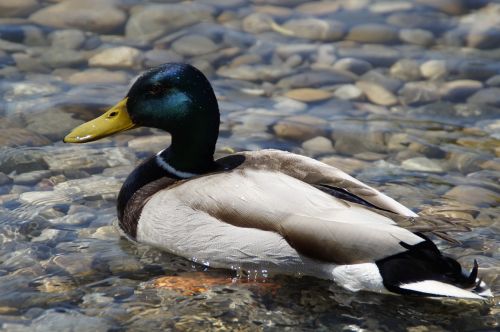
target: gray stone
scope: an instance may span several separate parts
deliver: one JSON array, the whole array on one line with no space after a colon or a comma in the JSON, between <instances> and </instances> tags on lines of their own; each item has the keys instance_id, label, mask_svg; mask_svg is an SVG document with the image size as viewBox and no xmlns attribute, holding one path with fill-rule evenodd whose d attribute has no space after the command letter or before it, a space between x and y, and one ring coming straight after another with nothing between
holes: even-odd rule
<instances>
[{"instance_id":1,"label":"gray stone","mask_svg":"<svg viewBox=\"0 0 500 332\"><path fill-rule=\"evenodd\" d=\"M425 157L417 157L409 159L402 161L402 167L407 170L413 171L430 172L443 172L444 170L437 160L433 160Z\"/></svg>"},{"instance_id":2,"label":"gray stone","mask_svg":"<svg viewBox=\"0 0 500 332\"><path fill-rule=\"evenodd\" d=\"M458 69L459 75L463 78L483 81L488 79L491 77L500 73L500 63L496 62L490 62L482 60L472 60L468 61L465 61L459 65Z\"/></svg>"},{"instance_id":3,"label":"gray stone","mask_svg":"<svg viewBox=\"0 0 500 332\"><path fill-rule=\"evenodd\" d=\"M49 39L53 48L60 49L60 48L73 49L78 49L84 44L85 40L85 36L83 32L79 30L75 29L70 29L66 30L57 30L53 32L49 35Z\"/></svg>"},{"instance_id":4,"label":"gray stone","mask_svg":"<svg viewBox=\"0 0 500 332\"><path fill-rule=\"evenodd\" d=\"M66 67L75 67L84 64L87 60L81 52L70 49L62 48L51 48L44 52L43 51L41 58L43 63L53 68Z\"/></svg>"},{"instance_id":5,"label":"gray stone","mask_svg":"<svg viewBox=\"0 0 500 332\"><path fill-rule=\"evenodd\" d=\"M357 75L361 75L368 71L372 69L372 65L369 62L362 60L354 58L342 58L335 62L333 66L334 69L352 72L353 73Z\"/></svg>"},{"instance_id":6,"label":"gray stone","mask_svg":"<svg viewBox=\"0 0 500 332\"><path fill-rule=\"evenodd\" d=\"M366 43L393 43L398 41L398 31L394 28L388 25L371 23L369 24L364 24L353 26L347 35L345 39L349 40Z\"/></svg>"},{"instance_id":7,"label":"gray stone","mask_svg":"<svg viewBox=\"0 0 500 332\"><path fill-rule=\"evenodd\" d=\"M367 81L357 81L356 85L367 97L370 101L378 105L389 106L394 105L398 103L397 97L393 93L382 86L376 83Z\"/></svg>"},{"instance_id":8,"label":"gray stone","mask_svg":"<svg viewBox=\"0 0 500 332\"><path fill-rule=\"evenodd\" d=\"M10 90L6 91L4 96L10 99L35 97L39 97L44 96L56 94L62 90L59 87L49 83L39 82L18 82L12 84Z\"/></svg>"},{"instance_id":9,"label":"gray stone","mask_svg":"<svg viewBox=\"0 0 500 332\"><path fill-rule=\"evenodd\" d=\"M108 321L103 318L87 316L76 311L66 310L57 310L49 309L31 323L27 330L35 332L58 331L85 332L89 331L104 332L112 328L112 326Z\"/></svg>"},{"instance_id":10,"label":"gray stone","mask_svg":"<svg viewBox=\"0 0 500 332\"><path fill-rule=\"evenodd\" d=\"M396 12L401 11L405 11L410 10L414 8L414 4L404 1L396 1L392 0L394 1L384 1L375 3L370 6L370 11L375 13L384 14Z\"/></svg>"},{"instance_id":11,"label":"gray stone","mask_svg":"<svg viewBox=\"0 0 500 332\"><path fill-rule=\"evenodd\" d=\"M428 103L433 102L439 100L440 96L438 87L435 83L431 82L423 81L418 82L407 82L399 92L401 99L402 103L408 105L416 105Z\"/></svg>"},{"instance_id":12,"label":"gray stone","mask_svg":"<svg viewBox=\"0 0 500 332\"><path fill-rule=\"evenodd\" d=\"M210 6L201 3L189 2L185 2L177 4L163 4L143 6L137 6L132 8L130 17L126 25L125 31L126 37L142 41L151 41L163 35L177 31L184 27L192 25L200 22L213 20L214 9Z\"/></svg>"},{"instance_id":13,"label":"gray stone","mask_svg":"<svg viewBox=\"0 0 500 332\"><path fill-rule=\"evenodd\" d=\"M334 142L334 147L337 152L342 154L351 155L351 156L359 153L370 152L384 153L387 149L386 144L386 135L387 129L375 127L376 126L360 126L359 123L355 123L338 121L338 122L333 123L332 138Z\"/></svg>"},{"instance_id":14,"label":"gray stone","mask_svg":"<svg viewBox=\"0 0 500 332\"><path fill-rule=\"evenodd\" d=\"M466 11L463 0L416 0L417 3L425 5L451 15L457 15L464 14Z\"/></svg>"},{"instance_id":15,"label":"gray stone","mask_svg":"<svg viewBox=\"0 0 500 332\"><path fill-rule=\"evenodd\" d=\"M215 52L219 47L210 39L204 36L198 35L187 35L182 37L175 41L172 45L173 50L179 54L186 56L197 56Z\"/></svg>"},{"instance_id":16,"label":"gray stone","mask_svg":"<svg viewBox=\"0 0 500 332\"><path fill-rule=\"evenodd\" d=\"M434 35L429 31L422 29L401 29L399 32L399 38L404 42L411 44L423 46L427 47L434 43Z\"/></svg>"},{"instance_id":17,"label":"gray stone","mask_svg":"<svg viewBox=\"0 0 500 332\"><path fill-rule=\"evenodd\" d=\"M306 18L304 19L292 19L287 21L282 27L284 30L278 30L278 32L289 34L293 36L308 39L326 41L336 41L342 38L345 33L345 28L342 22L330 20L325 20L314 18Z\"/></svg>"},{"instance_id":18,"label":"gray stone","mask_svg":"<svg viewBox=\"0 0 500 332\"><path fill-rule=\"evenodd\" d=\"M402 59L393 64L390 69L390 74L394 77L402 80L409 81L415 81L421 78L419 64L417 61L409 59Z\"/></svg>"},{"instance_id":19,"label":"gray stone","mask_svg":"<svg viewBox=\"0 0 500 332\"><path fill-rule=\"evenodd\" d=\"M35 57L27 54L21 53L16 53L12 55L12 56L16 64L16 66L20 71L32 73L46 73L50 72L50 68L46 65L42 63L41 59L39 57Z\"/></svg>"},{"instance_id":20,"label":"gray stone","mask_svg":"<svg viewBox=\"0 0 500 332\"><path fill-rule=\"evenodd\" d=\"M340 9L341 4L337 2L325 1L321 1L317 2L306 2L296 7L294 11L305 14L315 16L323 16L334 13Z\"/></svg>"},{"instance_id":21,"label":"gray stone","mask_svg":"<svg viewBox=\"0 0 500 332\"><path fill-rule=\"evenodd\" d=\"M20 185L34 185L43 179L44 179L48 178L51 174L51 172L47 170L37 170L39 171L34 171L22 173L13 177L15 178L13 178L15 184Z\"/></svg>"},{"instance_id":22,"label":"gray stone","mask_svg":"<svg viewBox=\"0 0 500 332\"><path fill-rule=\"evenodd\" d=\"M464 101L471 95L480 90L483 86L481 82L472 80L456 80L454 81L446 82L440 87L440 92L443 98L444 99L456 102Z\"/></svg>"},{"instance_id":23,"label":"gray stone","mask_svg":"<svg viewBox=\"0 0 500 332\"><path fill-rule=\"evenodd\" d=\"M240 80L257 81L261 80L266 81L273 81L282 77L289 73L289 68L285 67L269 65L259 65L253 66L247 65L243 65L238 67L230 67L224 66L220 67L217 71L217 75L228 78L236 79Z\"/></svg>"},{"instance_id":24,"label":"gray stone","mask_svg":"<svg viewBox=\"0 0 500 332\"><path fill-rule=\"evenodd\" d=\"M385 75L377 70L371 70L363 75L360 79L362 81L366 81L376 83L382 86L386 89L394 93L399 90L403 83L401 80L391 77Z\"/></svg>"},{"instance_id":25,"label":"gray stone","mask_svg":"<svg viewBox=\"0 0 500 332\"><path fill-rule=\"evenodd\" d=\"M371 44L365 44L353 46L353 45L346 43L346 46L340 45L337 46L337 54L341 57L351 57L359 59L363 59L371 64L375 67L386 67L390 66L400 58L401 58L401 54L397 49L383 45Z\"/></svg>"},{"instance_id":26,"label":"gray stone","mask_svg":"<svg viewBox=\"0 0 500 332\"><path fill-rule=\"evenodd\" d=\"M486 81L486 85L493 87L500 87L500 74L492 77Z\"/></svg>"},{"instance_id":27,"label":"gray stone","mask_svg":"<svg viewBox=\"0 0 500 332\"><path fill-rule=\"evenodd\" d=\"M20 128L5 128L0 130L0 146L42 146L50 144L50 140L44 136L29 130Z\"/></svg>"},{"instance_id":28,"label":"gray stone","mask_svg":"<svg viewBox=\"0 0 500 332\"><path fill-rule=\"evenodd\" d=\"M30 14L34 11L40 6L38 0L2 0L0 3L0 17L7 17L5 18L14 17L23 17Z\"/></svg>"},{"instance_id":29,"label":"gray stone","mask_svg":"<svg viewBox=\"0 0 500 332\"><path fill-rule=\"evenodd\" d=\"M274 21L271 15L263 13L252 13L244 18L242 24L243 30L250 33L256 34L272 30L272 26Z\"/></svg>"},{"instance_id":30,"label":"gray stone","mask_svg":"<svg viewBox=\"0 0 500 332\"><path fill-rule=\"evenodd\" d=\"M107 33L115 30L122 26L126 19L124 11L118 8L115 1L87 0L83 2L79 0L68 0L66 1L51 5L41 9L30 16L31 21L41 24L61 28L76 28L84 30L88 30L100 33Z\"/></svg>"},{"instance_id":31,"label":"gray stone","mask_svg":"<svg viewBox=\"0 0 500 332\"><path fill-rule=\"evenodd\" d=\"M467 101L468 103L479 104L492 105L490 106L500 107L500 88L493 87L495 88L487 88L479 91L470 97L469 97Z\"/></svg>"},{"instance_id":32,"label":"gray stone","mask_svg":"<svg viewBox=\"0 0 500 332\"><path fill-rule=\"evenodd\" d=\"M429 60L420 65L420 72L423 77L429 79L434 80L446 78L447 74L448 76L448 71L446 63L444 60Z\"/></svg>"},{"instance_id":33,"label":"gray stone","mask_svg":"<svg viewBox=\"0 0 500 332\"><path fill-rule=\"evenodd\" d=\"M140 67L142 57L141 53L138 49L126 46L117 47L105 49L96 54L89 59L88 62L90 66L113 68L136 68Z\"/></svg>"},{"instance_id":34,"label":"gray stone","mask_svg":"<svg viewBox=\"0 0 500 332\"><path fill-rule=\"evenodd\" d=\"M455 187L446 193L445 196L451 199L462 203L467 204L474 206L494 206L499 204L500 200L500 195L497 193L487 189L475 186L467 185L460 185Z\"/></svg>"},{"instance_id":35,"label":"gray stone","mask_svg":"<svg viewBox=\"0 0 500 332\"><path fill-rule=\"evenodd\" d=\"M494 49L499 47L500 43L500 4L492 4L483 8L464 17L462 21L465 23L464 25L468 32L467 38L467 46L474 48L487 49Z\"/></svg>"},{"instance_id":36,"label":"gray stone","mask_svg":"<svg viewBox=\"0 0 500 332\"><path fill-rule=\"evenodd\" d=\"M289 76L280 80L277 85L282 88L288 89L295 88L318 88L322 86L339 84L352 83L356 77L348 72L333 70L327 71L323 70L321 71L310 71L294 75Z\"/></svg>"},{"instance_id":37,"label":"gray stone","mask_svg":"<svg viewBox=\"0 0 500 332\"><path fill-rule=\"evenodd\" d=\"M318 136L313 138L312 138L302 143L302 148L308 152L313 154L320 153L324 153L333 152L333 145L330 139L327 138L322 136Z\"/></svg>"},{"instance_id":38,"label":"gray stone","mask_svg":"<svg viewBox=\"0 0 500 332\"><path fill-rule=\"evenodd\" d=\"M310 139L317 136L321 136L325 134L325 129L326 121L322 120L322 119L310 116L294 116L283 119L273 126L273 129L277 137L294 140L303 141Z\"/></svg>"},{"instance_id":39,"label":"gray stone","mask_svg":"<svg viewBox=\"0 0 500 332\"><path fill-rule=\"evenodd\" d=\"M334 92L333 96L336 98L344 100L358 100L362 98L363 94L363 93L357 86L350 84L346 84L338 87Z\"/></svg>"},{"instance_id":40,"label":"gray stone","mask_svg":"<svg viewBox=\"0 0 500 332\"><path fill-rule=\"evenodd\" d=\"M153 67L169 62L183 62L183 57L180 55L170 50L157 49L153 49L143 54L144 58L144 63L145 67Z\"/></svg>"},{"instance_id":41,"label":"gray stone","mask_svg":"<svg viewBox=\"0 0 500 332\"><path fill-rule=\"evenodd\" d=\"M104 69L97 68L95 69L86 69L88 70L79 71L70 75L67 79L68 83L77 85L84 84L110 84L114 83L119 84L125 84L129 82L129 77L126 72L122 71L111 71Z\"/></svg>"}]
</instances>

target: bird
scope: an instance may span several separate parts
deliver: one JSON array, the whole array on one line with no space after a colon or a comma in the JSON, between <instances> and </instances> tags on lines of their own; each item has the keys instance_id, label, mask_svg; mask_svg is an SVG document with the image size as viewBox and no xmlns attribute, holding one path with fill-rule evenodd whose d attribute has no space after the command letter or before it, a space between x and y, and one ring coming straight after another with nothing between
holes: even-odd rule
<instances>
[{"instance_id":1,"label":"bird","mask_svg":"<svg viewBox=\"0 0 500 332\"><path fill-rule=\"evenodd\" d=\"M121 230L129 239L156 247L194 262L217 268L266 271L286 274L307 275L330 280L351 291L363 291L435 298L463 298L483 300L493 296L488 286L478 276L478 265L475 260L471 271L466 271L454 258L443 255L428 235L432 233L447 238L446 231L454 228L448 223L430 222L391 198L337 168L308 157L285 151L270 149L237 152L218 159L213 159L219 132L220 114L217 99L210 82L202 72L193 66L181 63L166 63L145 71L132 84L125 97L102 115L73 129L62 141L69 143L85 143L138 127L158 128L171 134L171 145L142 162L125 180L117 198L117 214Z\"/></svg>"}]
</instances>

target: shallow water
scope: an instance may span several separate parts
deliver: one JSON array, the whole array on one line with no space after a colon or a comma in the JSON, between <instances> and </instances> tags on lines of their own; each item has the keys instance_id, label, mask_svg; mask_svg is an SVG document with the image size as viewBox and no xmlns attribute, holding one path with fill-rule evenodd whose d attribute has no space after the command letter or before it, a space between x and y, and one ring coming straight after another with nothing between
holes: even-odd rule
<instances>
[{"instance_id":1,"label":"shallow water","mask_svg":"<svg viewBox=\"0 0 500 332\"><path fill-rule=\"evenodd\" d=\"M498 329L500 284L499 217L500 185L500 2L487 0L343 1L308 2L299 0L257 1L232 0L195 2L119 0L93 1L25 1L0 3L0 213L0 329L11 331L77 330L84 331L167 329L188 330L379 330L383 331L488 330ZM169 136L152 129L139 129L86 145L65 145L60 140L71 128L94 117L123 97L131 80L144 69L168 61L193 63L210 78L220 102L222 122L217 154L250 149L277 148L308 155L341 168L420 213L466 218L473 227L470 232L453 234L462 243L458 245L437 241L442 249L470 268L475 258L480 265L480 274L498 297L486 304L463 301L439 301L344 291L328 281L305 277L270 276L264 282L248 283L254 274L230 282L233 272L210 269L146 246L132 244L118 234L114 200L123 180L139 161L168 145ZM171 287L157 288L156 277L179 276L186 280L220 280L187 294Z\"/></svg>"}]
</instances>

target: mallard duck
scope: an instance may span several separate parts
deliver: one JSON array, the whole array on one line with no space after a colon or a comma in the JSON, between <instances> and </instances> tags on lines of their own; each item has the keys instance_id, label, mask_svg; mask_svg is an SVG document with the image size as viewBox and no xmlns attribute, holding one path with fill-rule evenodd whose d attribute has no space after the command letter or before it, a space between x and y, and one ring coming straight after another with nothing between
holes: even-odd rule
<instances>
[{"instance_id":1,"label":"mallard duck","mask_svg":"<svg viewBox=\"0 0 500 332\"><path fill-rule=\"evenodd\" d=\"M456 260L441 254L436 245L420 231L439 231L439 225L421 226L416 214L398 202L336 168L307 157L283 151L269 150L239 152L214 161L214 153L219 130L220 117L216 97L209 81L198 69L186 64L168 63L147 71L134 82L125 98L101 116L76 128L64 138L64 142L83 143L141 126L163 129L172 135L171 145L145 161L128 176L119 193L117 205L119 224L124 233L133 240L154 246L193 261L214 267L304 274L332 280L352 291L363 290L434 297L453 297L479 299L491 296L490 290L477 276L479 267L475 261L472 271L465 271Z\"/></svg>"}]
</instances>

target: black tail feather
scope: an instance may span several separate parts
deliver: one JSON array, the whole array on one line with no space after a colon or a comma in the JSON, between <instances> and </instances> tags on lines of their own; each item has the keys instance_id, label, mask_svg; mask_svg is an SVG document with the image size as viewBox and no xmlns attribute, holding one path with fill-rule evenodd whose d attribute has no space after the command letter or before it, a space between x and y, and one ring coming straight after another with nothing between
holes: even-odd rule
<instances>
[{"instance_id":1,"label":"black tail feather","mask_svg":"<svg viewBox=\"0 0 500 332\"><path fill-rule=\"evenodd\" d=\"M401 242L401 246L408 250L401 253L376 261L376 263L382 276L384 285L389 291L402 294L408 294L428 296L428 294L401 288L400 286L404 284L408 284L422 281L433 280L453 285L463 289L472 289L477 286L478 264L474 260L474 266L470 273L464 273L460 264L454 259L449 257L443 256L435 244L423 235L417 234L425 240L415 245L411 245Z\"/></svg>"}]
</instances>

